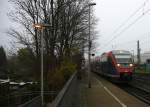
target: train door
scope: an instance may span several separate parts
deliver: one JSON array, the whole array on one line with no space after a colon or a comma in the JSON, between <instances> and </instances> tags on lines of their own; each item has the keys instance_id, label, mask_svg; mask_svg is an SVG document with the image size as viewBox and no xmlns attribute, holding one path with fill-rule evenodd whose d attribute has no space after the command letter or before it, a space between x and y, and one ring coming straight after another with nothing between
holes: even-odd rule
<instances>
[{"instance_id":1,"label":"train door","mask_svg":"<svg viewBox=\"0 0 150 107\"><path fill-rule=\"evenodd\" d=\"M115 67L113 63L113 61L111 57L108 57L108 73L110 74L114 74L115 72Z\"/></svg>"}]
</instances>

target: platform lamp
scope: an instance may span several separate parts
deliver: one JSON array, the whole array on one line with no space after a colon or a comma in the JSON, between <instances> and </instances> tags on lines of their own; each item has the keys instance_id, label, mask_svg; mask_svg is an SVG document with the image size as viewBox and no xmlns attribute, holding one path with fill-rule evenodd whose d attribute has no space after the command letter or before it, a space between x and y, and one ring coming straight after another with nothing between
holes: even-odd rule
<instances>
[{"instance_id":1,"label":"platform lamp","mask_svg":"<svg viewBox=\"0 0 150 107\"><path fill-rule=\"evenodd\" d=\"M90 29L91 25L90 27L91 22L90 24L91 20L91 16L90 18L91 14L90 12L91 10L91 6L93 6L97 4L95 3L90 3L88 4L89 8L89 39L88 40L89 44L89 48L88 57L89 61L88 72L88 87L91 88L91 79L90 75L91 69L91 47L92 43L91 38L91 34L90 30L92 29Z\"/></svg>"},{"instance_id":2,"label":"platform lamp","mask_svg":"<svg viewBox=\"0 0 150 107\"><path fill-rule=\"evenodd\" d=\"M33 27L39 30L40 32L41 30L41 104L43 107L44 101L44 96L43 98L44 94L43 91L44 93L43 80L43 51L44 47L43 43L44 29L47 27L51 27L49 28L53 27L49 24L41 23L36 23L38 24L34 24Z\"/></svg>"}]
</instances>

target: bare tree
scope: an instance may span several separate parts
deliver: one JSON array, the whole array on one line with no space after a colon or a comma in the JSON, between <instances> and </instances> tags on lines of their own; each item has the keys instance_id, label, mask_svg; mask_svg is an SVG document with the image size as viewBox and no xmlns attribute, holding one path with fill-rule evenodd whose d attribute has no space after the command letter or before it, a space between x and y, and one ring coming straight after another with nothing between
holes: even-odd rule
<instances>
[{"instance_id":1,"label":"bare tree","mask_svg":"<svg viewBox=\"0 0 150 107\"><path fill-rule=\"evenodd\" d=\"M33 27L33 24L40 23L46 23L51 25L51 27L47 28L45 28L44 33L44 67L45 75L46 79L48 79L47 74L48 76L49 71L55 71L56 67L60 66L62 61L66 58L71 58L73 54L75 54L77 50L78 52L85 46L89 46L87 45L88 29L88 19L89 7L88 9L89 0L10 0L15 6L15 11L9 13L10 18L14 21L18 23L22 26L22 31L19 31L13 28L8 31L7 33L12 36L16 38L20 44L22 44L28 48L35 58L35 72L37 75L40 69L39 67L40 61L40 35L41 35L39 31ZM93 23L91 26L95 25ZM84 43L85 45L83 46Z\"/></svg>"}]
</instances>

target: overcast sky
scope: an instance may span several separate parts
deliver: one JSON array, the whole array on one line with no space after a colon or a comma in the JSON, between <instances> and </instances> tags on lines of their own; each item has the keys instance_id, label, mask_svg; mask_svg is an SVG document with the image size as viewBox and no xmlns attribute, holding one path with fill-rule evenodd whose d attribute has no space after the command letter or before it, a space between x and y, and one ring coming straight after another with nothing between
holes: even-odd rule
<instances>
[{"instance_id":1,"label":"overcast sky","mask_svg":"<svg viewBox=\"0 0 150 107\"><path fill-rule=\"evenodd\" d=\"M98 48L97 54L114 49L119 49L132 50L136 53L137 47L136 49L137 40L140 40L141 48L141 52L150 51L150 26L150 12L146 14L143 15L143 13L146 13L150 7L150 1L148 0L93 0L98 4L94 7L95 9L95 14L96 16L99 20L97 28L98 32L99 30L99 35L102 35L99 38L98 42L100 45ZM128 19L128 17L132 15L137 9L141 7L142 5L142 8L132 17L119 29L117 28ZM134 24L135 20L141 16L136 22ZM116 33L112 33L117 29L118 29ZM112 40L114 41L111 41L113 37L115 37L117 38ZM134 23L133 25L129 27L128 26L133 23ZM124 33L123 31L124 29Z\"/></svg>"},{"instance_id":2,"label":"overcast sky","mask_svg":"<svg viewBox=\"0 0 150 107\"><path fill-rule=\"evenodd\" d=\"M9 0L0 0L0 45L4 46L6 50L9 49L10 49L11 45L10 47L10 42L13 40L9 37L8 37L6 33L5 33L8 28L12 26L12 24L7 15L7 14L12 8L12 7L8 1Z\"/></svg>"},{"instance_id":3,"label":"overcast sky","mask_svg":"<svg viewBox=\"0 0 150 107\"><path fill-rule=\"evenodd\" d=\"M106 51L109 51L113 49L122 49L131 51L132 49L136 53L137 48L136 47L136 41L140 39L141 48L142 52L149 51L150 51L150 24L150 12L146 14L143 15L144 12L145 14L147 10L150 9L150 1L148 0L93 0L95 1L97 5L93 7L95 11L95 14L98 20L99 20L97 26L97 30L99 34L98 44L96 54L100 54ZM0 45L2 45L7 48L11 46L10 45L11 38L6 36L5 32L12 24L9 20L7 16L7 14L10 10L11 6L8 2L7 0L1 0L0 3ZM130 20L126 22L126 24L119 29L118 28L117 32L113 33L122 23L128 19L128 17L136 11L142 4L143 6L144 7L139 10ZM136 20L141 15L143 16L135 23L131 26L127 27ZM143 4L145 1L145 7ZM125 29L127 29L123 32L121 32ZM115 37L115 39L111 39Z\"/></svg>"}]
</instances>

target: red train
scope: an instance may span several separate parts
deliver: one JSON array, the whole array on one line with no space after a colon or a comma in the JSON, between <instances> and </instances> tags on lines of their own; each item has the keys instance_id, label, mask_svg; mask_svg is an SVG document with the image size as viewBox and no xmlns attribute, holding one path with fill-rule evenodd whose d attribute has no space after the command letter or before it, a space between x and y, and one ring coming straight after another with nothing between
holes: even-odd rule
<instances>
[{"instance_id":1,"label":"red train","mask_svg":"<svg viewBox=\"0 0 150 107\"><path fill-rule=\"evenodd\" d=\"M113 50L115 51L111 51L107 53L102 54L100 57L96 57L93 61L91 66L93 71L103 75L110 78L112 80L116 82L128 82L132 80L132 74L134 70L133 59L132 55L129 51L119 50Z\"/></svg>"}]
</instances>

